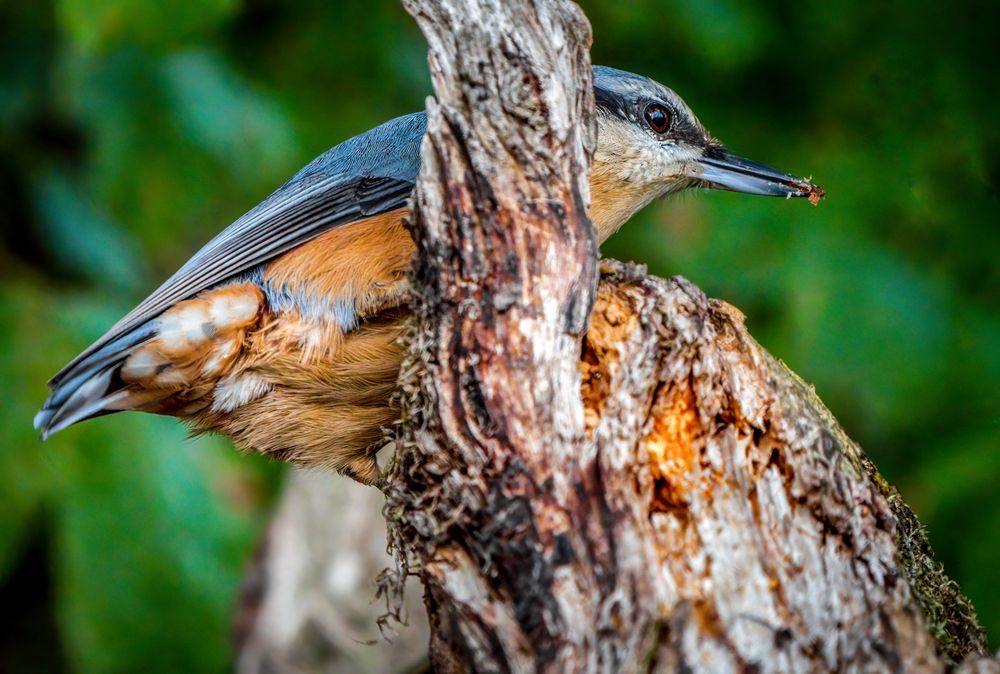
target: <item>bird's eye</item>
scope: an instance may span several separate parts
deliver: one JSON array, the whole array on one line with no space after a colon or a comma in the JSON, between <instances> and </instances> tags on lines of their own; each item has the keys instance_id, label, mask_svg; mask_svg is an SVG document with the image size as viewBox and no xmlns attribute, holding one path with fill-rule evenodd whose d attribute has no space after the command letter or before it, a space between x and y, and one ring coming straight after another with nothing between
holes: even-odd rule
<instances>
[{"instance_id":1,"label":"bird's eye","mask_svg":"<svg viewBox=\"0 0 1000 674\"><path fill-rule=\"evenodd\" d=\"M672 115L667 107L658 103L654 103L649 105L645 108L644 115L645 122L654 133L663 134L670 128L672 120Z\"/></svg>"}]
</instances>

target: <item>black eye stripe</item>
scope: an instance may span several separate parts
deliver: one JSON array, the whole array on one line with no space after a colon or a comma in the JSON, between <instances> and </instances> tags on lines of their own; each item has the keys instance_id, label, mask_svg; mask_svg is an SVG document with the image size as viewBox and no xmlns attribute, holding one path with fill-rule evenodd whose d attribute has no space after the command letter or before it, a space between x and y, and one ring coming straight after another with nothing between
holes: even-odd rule
<instances>
[{"instance_id":1,"label":"black eye stripe","mask_svg":"<svg viewBox=\"0 0 1000 674\"><path fill-rule=\"evenodd\" d=\"M659 103L652 103L647 105L643 112L643 117L646 124L654 133L663 134L669 130L673 121L673 116L669 108Z\"/></svg>"}]
</instances>

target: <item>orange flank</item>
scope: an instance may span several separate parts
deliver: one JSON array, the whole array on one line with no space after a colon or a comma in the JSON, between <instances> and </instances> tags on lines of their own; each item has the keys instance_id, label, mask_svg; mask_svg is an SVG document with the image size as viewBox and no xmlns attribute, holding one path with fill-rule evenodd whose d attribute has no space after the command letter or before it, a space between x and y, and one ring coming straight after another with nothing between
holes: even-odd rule
<instances>
[{"instance_id":1,"label":"orange flank","mask_svg":"<svg viewBox=\"0 0 1000 674\"><path fill-rule=\"evenodd\" d=\"M231 437L240 448L291 461L337 469L367 483L378 475L371 449L381 438L381 429L396 420L397 410L389 404L402 357L397 341L404 321L396 309L403 300L415 244L401 223L406 210L400 209L336 228L270 262L263 271L262 286L245 280L206 291L171 308L158 319L155 338L132 351L121 368L121 378L127 386L116 407L178 416L190 422L197 432L218 432Z\"/></svg>"}]
</instances>

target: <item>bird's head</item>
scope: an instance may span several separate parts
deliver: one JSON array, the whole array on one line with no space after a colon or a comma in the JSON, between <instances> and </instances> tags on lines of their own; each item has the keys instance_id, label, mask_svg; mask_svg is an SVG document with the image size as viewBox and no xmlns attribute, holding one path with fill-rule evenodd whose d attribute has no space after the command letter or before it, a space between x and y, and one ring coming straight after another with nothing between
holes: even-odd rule
<instances>
[{"instance_id":1,"label":"bird's head","mask_svg":"<svg viewBox=\"0 0 1000 674\"><path fill-rule=\"evenodd\" d=\"M670 89L645 77L599 65L593 69L598 128L598 140L591 171L591 216L603 240L612 234L635 212L655 199L691 187L708 187L765 196L807 197L814 203L825 194L823 190L807 181L729 153L722 144L712 137L681 98Z\"/></svg>"}]
</instances>

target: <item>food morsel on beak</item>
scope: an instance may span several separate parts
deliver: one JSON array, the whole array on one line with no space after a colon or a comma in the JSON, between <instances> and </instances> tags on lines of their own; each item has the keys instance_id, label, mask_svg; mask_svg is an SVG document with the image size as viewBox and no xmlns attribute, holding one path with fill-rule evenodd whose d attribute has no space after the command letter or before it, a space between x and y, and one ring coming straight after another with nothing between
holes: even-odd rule
<instances>
[{"instance_id":1,"label":"food morsel on beak","mask_svg":"<svg viewBox=\"0 0 1000 674\"><path fill-rule=\"evenodd\" d=\"M778 196L787 198L806 197L815 206L825 195L825 190L807 180L782 172L762 164L722 151L716 151L690 164L686 173L691 177L712 188L765 196Z\"/></svg>"}]
</instances>

